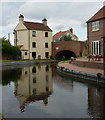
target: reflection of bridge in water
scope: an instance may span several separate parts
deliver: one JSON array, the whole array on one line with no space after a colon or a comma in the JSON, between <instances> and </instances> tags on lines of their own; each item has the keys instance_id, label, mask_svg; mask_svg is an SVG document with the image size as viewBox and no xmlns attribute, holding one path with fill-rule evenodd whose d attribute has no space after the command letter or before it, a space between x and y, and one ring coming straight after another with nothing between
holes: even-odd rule
<instances>
[{"instance_id":1,"label":"reflection of bridge in water","mask_svg":"<svg viewBox=\"0 0 105 120\"><path fill-rule=\"evenodd\" d=\"M48 103L48 98L50 94L52 94L53 89L52 86L52 70L50 66L51 65L37 65L39 66L29 67L22 68L21 75L21 76L19 80L15 82L15 91L14 93L17 98L19 102L21 111L24 112L24 110L26 103L27 103L43 100L43 102L46 106Z\"/></svg>"}]
</instances>

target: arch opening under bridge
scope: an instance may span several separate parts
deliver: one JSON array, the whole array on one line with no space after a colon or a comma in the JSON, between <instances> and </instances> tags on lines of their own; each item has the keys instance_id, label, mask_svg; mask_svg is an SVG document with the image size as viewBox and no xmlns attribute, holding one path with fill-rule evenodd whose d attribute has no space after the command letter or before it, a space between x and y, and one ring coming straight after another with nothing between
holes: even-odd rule
<instances>
[{"instance_id":1,"label":"arch opening under bridge","mask_svg":"<svg viewBox=\"0 0 105 120\"><path fill-rule=\"evenodd\" d=\"M59 60L63 60L63 56L65 59L66 60L70 60L70 57L72 57L76 58L76 56L74 52L68 50L64 50L59 52L55 55L55 59Z\"/></svg>"}]
</instances>

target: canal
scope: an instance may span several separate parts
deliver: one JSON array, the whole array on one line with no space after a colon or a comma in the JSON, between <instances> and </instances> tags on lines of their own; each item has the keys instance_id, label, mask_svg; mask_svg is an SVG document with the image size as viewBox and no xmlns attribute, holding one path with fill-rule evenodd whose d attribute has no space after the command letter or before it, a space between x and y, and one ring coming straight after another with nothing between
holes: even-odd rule
<instances>
[{"instance_id":1,"label":"canal","mask_svg":"<svg viewBox=\"0 0 105 120\"><path fill-rule=\"evenodd\" d=\"M3 69L2 72L2 112L5 118L105 118L105 88L100 86L89 84L79 82L72 79L60 76L57 72L56 69L53 64L41 64L43 65L38 64L40 65L28 66L27 66L20 68Z\"/></svg>"}]
</instances>

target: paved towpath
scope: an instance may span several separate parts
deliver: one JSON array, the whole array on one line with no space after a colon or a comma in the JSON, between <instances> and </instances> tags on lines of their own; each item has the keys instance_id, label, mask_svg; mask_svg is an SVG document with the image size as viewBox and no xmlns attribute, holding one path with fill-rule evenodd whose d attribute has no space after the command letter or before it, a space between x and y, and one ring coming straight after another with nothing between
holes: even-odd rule
<instances>
[{"instance_id":1,"label":"paved towpath","mask_svg":"<svg viewBox=\"0 0 105 120\"><path fill-rule=\"evenodd\" d=\"M80 67L72 64L66 63L59 63L59 66L67 68L71 70L80 71L80 72L84 72L92 74L96 74L99 73L104 74L104 71L101 69L97 69L84 67Z\"/></svg>"}]
</instances>

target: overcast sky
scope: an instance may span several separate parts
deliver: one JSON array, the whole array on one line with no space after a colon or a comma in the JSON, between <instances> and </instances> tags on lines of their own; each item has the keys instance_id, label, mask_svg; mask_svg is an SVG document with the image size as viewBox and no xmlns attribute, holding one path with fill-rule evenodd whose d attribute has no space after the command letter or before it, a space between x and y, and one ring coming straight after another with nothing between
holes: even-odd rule
<instances>
[{"instance_id":1,"label":"overcast sky","mask_svg":"<svg viewBox=\"0 0 105 120\"><path fill-rule=\"evenodd\" d=\"M103 2L102 1L98 2L59 2L29 2L28 0L20 0L24 2L20 2L9 2L5 0L4 1L6 2L2 2L1 6L2 14L1 18L2 22L2 23L0 26L2 29L2 34L0 34L0 37L7 36L8 33L12 34L11 35L11 43L13 43L13 30L17 24L18 22L18 17L20 13L24 15L26 21L41 22L42 18L45 17L47 18L48 22L48 24L53 31L53 35L54 34L59 31L67 30L71 28L73 28L74 32L79 38L82 41L87 39L86 21L103 6ZM61 0L57 0L59 1ZM27 1L25 2L23 1ZM1 20L0 22L1 24Z\"/></svg>"}]
</instances>

